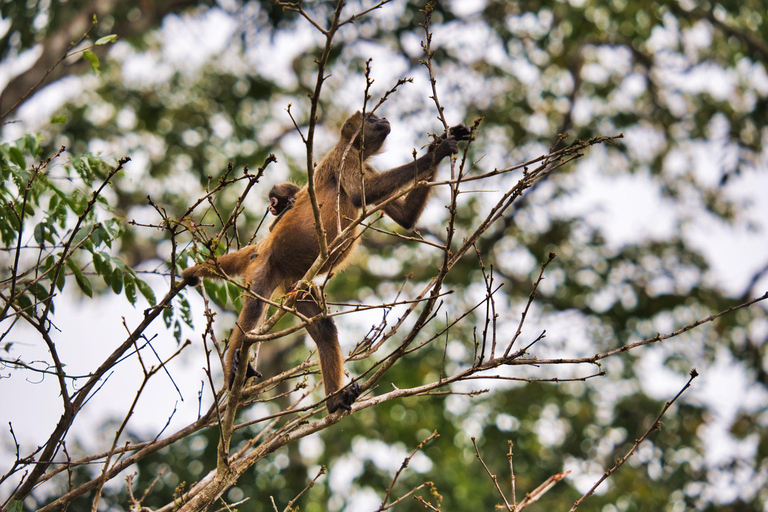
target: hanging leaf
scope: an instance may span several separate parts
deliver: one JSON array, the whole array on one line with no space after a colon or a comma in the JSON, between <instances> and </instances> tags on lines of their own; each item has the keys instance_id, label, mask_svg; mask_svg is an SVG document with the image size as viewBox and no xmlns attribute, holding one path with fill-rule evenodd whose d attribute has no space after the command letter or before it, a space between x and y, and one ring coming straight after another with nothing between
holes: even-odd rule
<instances>
[{"instance_id":1,"label":"hanging leaf","mask_svg":"<svg viewBox=\"0 0 768 512\"><path fill-rule=\"evenodd\" d=\"M203 280L203 286L207 294L210 299L215 301L218 306L218 294L216 285L212 281L208 280ZM226 300L225 303L226 305Z\"/></svg>"},{"instance_id":2,"label":"hanging leaf","mask_svg":"<svg viewBox=\"0 0 768 512\"><path fill-rule=\"evenodd\" d=\"M99 65L100 66L98 57L94 53L89 50L83 51L83 57L89 62L92 69L97 75L100 75Z\"/></svg>"},{"instance_id":3,"label":"hanging leaf","mask_svg":"<svg viewBox=\"0 0 768 512\"><path fill-rule=\"evenodd\" d=\"M135 277L129 273L124 274L124 281L125 295L131 304L135 306L136 301L137 297L136 294L136 290Z\"/></svg>"},{"instance_id":4,"label":"hanging leaf","mask_svg":"<svg viewBox=\"0 0 768 512\"><path fill-rule=\"evenodd\" d=\"M122 290L123 286L123 272L121 268L116 268L111 278L111 288L115 294L120 294Z\"/></svg>"},{"instance_id":5,"label":"hanging leaf","mask_svg":"<svg viewBox=\"0 0 768 512\"><path fill-rule=\"evenodd\" d=\"M21 150L17 147L14 146L9 148L9 155L11 162L17 166L22 170L26 168L26 161Z\"/></svg>"},{"instance_id":6,"label":"hanging leaf","mask_svg":"<svg viewBox=\"0 0 768 512\"><path fill-rule=\"evenodd\" d=\"M140 279L136 279L136 283L140 291L145 298L152 306L156 306L156 299L154 293L149 285L145 282Z\"/></svg>"},{"instance_id":7,"label":"hanging leaf","mask_svg":"<svg viewBox=\"0 0 768 512\"><path fill-rule=\"evenodd\" d=\"M228 300L227 287L225 282L223 285L219 285L217 290L218 296L218 300L220 303L221 307L226 307Z\"/></svg>"},{"instance_id":8,"label":"hanging leaf","mask_svg":"<svg viewBox=\"0 0 768 512\"><path fill-rule=\"evenodd\" d=\"M34 231L34 238L37 244L42 245L45 239L45 226L44 222L40 222L35 226Z\"/></svg>"},{"instance_id":9,"label":"hanging leaf","mask_svg":"<svg viewBox=\"0 0 768 512\"><path fill-rule=\"evenodd\" d=\"M162 318L167 328L170 328L173 318L173 312L172 308L165 308L162 314Z\"/></svg>"},{"instance_id":10,"label":"hanging leaf","mask_svg":"<svg viewBox=\"0 0 768 512\"><path fill-rule=\"evenodd\" d=\"M180 311L180 315L182 319L189 327L194 328L193 324L192 317L191 307L185 295L181 294L179 296Z\"/></svg>"},{"instance_id":11,"label":"hanging leaf","mask_svg":"<svg viewBox=\"0 0 768 512\"><path fill-rule=\"evenodd\" d=\"M74 261L70 257L66 261L67 265L73 273L75 277L76 281L78 285L85 295L89 297L93 296L92 286L89 280L83 274L81 270Z\"/></svg>"},{"instance_id":12,"label":"hanging leaf","mask_svg":"<svg viewBox=\"0 0 768 512\"><path fill-rule=\"evenodd\" d=\"M181 344L181 325L178 319L174 322L173 333L175 340L176 338L177 344Z\"/></svg>"}]
</instances>

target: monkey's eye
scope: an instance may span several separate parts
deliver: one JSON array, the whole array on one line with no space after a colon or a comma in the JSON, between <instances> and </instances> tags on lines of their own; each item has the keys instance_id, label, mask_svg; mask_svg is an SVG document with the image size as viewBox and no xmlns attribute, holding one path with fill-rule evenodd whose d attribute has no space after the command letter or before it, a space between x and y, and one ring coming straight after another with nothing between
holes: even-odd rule
<instances>
[{"instance_id":1,"label":"monkey's eye","mask_svg":"<svg viewBox=\"0 0 768 512\"><path fill-rule=\"evenodd\" d=\"M270 200L270 204L272 207L276 207L278 204L278 198L276 197L271 197Z\"/></svg>"}]
</instances>

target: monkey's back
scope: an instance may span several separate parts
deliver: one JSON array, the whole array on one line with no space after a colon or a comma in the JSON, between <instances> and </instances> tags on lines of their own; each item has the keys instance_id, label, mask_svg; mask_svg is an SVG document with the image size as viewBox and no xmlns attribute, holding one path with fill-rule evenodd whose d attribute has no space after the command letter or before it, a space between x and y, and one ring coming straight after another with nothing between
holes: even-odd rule
<instances>
[{"instance_id":1,"label":"monkey's back","mask_svg":"<svg viewBox=\"0 0 768 512\"><path fill-rule=\"evenodd\" d=\"M270 241L270 259L276 268L288 279L298 280L307 272L319 254L319 245L313 212L309 195L305 186L297 195L295 203L267 237ZM322 187L317 187L323 225L330 246L338 234L338 219L335 206L337 199L336 187L324 182ZM342 249L332 255L323 273L343 267L357 244L352 239L356 232L352 232ZM357 210L343 192L338 196L340 207L340 218L342 230L350 224L350 219L356 217Z\"/></svg>"}]
</instances>

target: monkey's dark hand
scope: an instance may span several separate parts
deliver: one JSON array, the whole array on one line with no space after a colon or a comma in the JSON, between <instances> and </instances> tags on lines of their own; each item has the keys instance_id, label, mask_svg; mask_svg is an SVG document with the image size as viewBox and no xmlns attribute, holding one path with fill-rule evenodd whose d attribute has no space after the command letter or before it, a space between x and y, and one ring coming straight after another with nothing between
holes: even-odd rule
<instances>
[{"instance_id":1,"label":"monkey's dark hand","mask_svg":"<svg viewBox=\"0 0 768 512\"><path fill-rule=\"evenodd\" d=\"M462 124L450 128L451 137L455 138L458 141L466 141L470 139L471 134L471 130L466 126Z\"/></svg>"},{"instance_id":2,"label":"monkey's dark hand","mask_svg":"<svg viewBox=\"0 0 768 512\"><path fill-rule=\"evenodd\" d=\"M181 276L185 283L190 286L196 286L199 284L200 280L196 270L197 266L192 266L194 267L189 267L183 270Z\"/></svg>"},{"instance_id":3,"label":"monkey's dark hand","mask_svg":"<svg viewBox=\"0 0 768 512\"><path fill-rule=\"evenodd\" d=\"M458 153L458 142L455 138L451 136L443 140L439 143L434 151L434 157L437 162L452 154Z\"/></svg>"},{"instance_id":4,"label":"monkey's dark hand","mask_svg":"<svg viewBox=\"0 0 768 512\"><path fill-rule=\"evenodd\" d=\"M337 394L331 397L327 402L327 409L329 413L333 413L340 408L350 412L351 406L360 394L362 390L360 386L356 381L342 390Z\"/></svg>"},{"instance_id":5,"label":"monkey's dark hand","mask_svg":"<svg viewBox=\"0 0 768 512\"><path fill-rule=\"evenodd\" d=\"M440 160L450 155L458 152L458 142L469 140L471 136L471 131L464 124L455 126L450 129L450 137L445 133L429 148L429 152L434 150L436 158Z\"/></svg>"}]
</instances>

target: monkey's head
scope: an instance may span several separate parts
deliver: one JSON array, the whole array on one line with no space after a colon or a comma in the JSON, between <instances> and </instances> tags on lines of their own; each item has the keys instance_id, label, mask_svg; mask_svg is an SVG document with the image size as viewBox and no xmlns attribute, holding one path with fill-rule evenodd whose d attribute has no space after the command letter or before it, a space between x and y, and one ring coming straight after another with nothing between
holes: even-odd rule
<instances>
[{"instance_id":1,"label":"monkey's head","mask_svg":"<svg viewBox=\"0 0 768 512\"><path fill-rule=\"evenodd\" d=\"M380 118L373 114L366 114L364 133L364 139L362 135L364 130L361 127L363 117L359 110L345 121L341 131L341 142L349 142L354 137L353 147L359 150L363 142L366 158L381 151L385 140L391 130L390 125L386 118Z\"/></svg>"},{"instance_id":2,"label":"monkey's head","mask_svg":"<svg viewBox=\"0 0 768 512\"><path fill-rule=\"evenodd\" d=\"M295 202L297 192L301 189L296 185L289 182L278 184L273 186L269 193L270 205L268 209L270 213L276 216L281 213Z\"/></svg>"}]
</instances>

